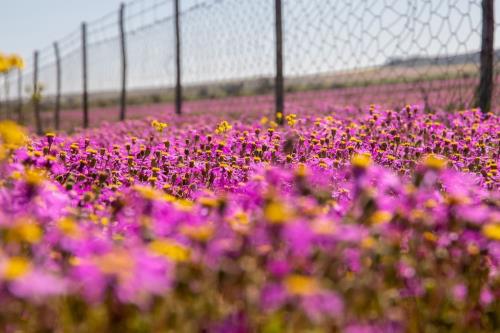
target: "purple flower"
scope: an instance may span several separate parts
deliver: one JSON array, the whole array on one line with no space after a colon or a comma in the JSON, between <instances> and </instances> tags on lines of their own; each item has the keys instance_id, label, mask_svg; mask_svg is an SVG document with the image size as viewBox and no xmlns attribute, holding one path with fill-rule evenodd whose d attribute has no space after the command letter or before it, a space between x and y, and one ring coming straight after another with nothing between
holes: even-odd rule
<instances>
[{"instance_id":1,"label":"purple flower","mask_svg":"<svg viewBox=\"0 0 500 333\"><path fill-rule=\"evenodd\" d=\"M468 290L467 292L467 288L464 284L460 283L454 286L453 286L451 291L453 296L457 301L462 302L464 301L467 296Z\"/></svg>"},{"instance_id":2,"label":"purple flower","mask_svg":"<svg viewBox=\"0 0 500 333\"><path fill-rule=\"evenodd\" d=\"M15 280L9 288L12 293L19 297L24 298L32 299L38 302L42 302L45 298L63 295L68 292L68 281L55 275L43 272L38 270L34 270L22 278Z\"/></svg>"},{"instance_id":3,"label":"purple flower","mask_svg":"<svg viewBox=\"0 0 500 333\"><path fill-rule=\"evenodd\" d=\"M264 311L274 311L278 309L284 305L288 298L288 295L282 284L278 283L273 283L265 285L261 291L260 300L260 304Z\"/></svg>"},{"instance_id":4,"label":"purple flower","mask_svg":"<svg viewBox=\"0 0 500 333\"><path fill-rule=\"evenodd\" d=\"M321 291L320 293L313 295L303 297L301 301L301 305L307 315L311 320L315 322L319 322L325 318L341 318L343 315L343 311L344 307L342 299L339 295L334 292L330 291Z\"/></svg>"}]
</instances>

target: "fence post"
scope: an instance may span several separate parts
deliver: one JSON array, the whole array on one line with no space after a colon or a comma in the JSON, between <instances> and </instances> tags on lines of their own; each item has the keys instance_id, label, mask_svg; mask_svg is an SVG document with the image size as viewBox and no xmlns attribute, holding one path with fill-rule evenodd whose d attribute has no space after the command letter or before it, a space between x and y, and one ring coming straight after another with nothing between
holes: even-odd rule
<instances>
[{"instance_id":1,"label":"fence post","mask_svg":"<svg viewBox=\"0 0 500 333\"><path fill-rule=\"evenodd\" d=\"M2 94L0 94L0 119L2 119L3 115L3 102L2 98L3 98ZM0 72L0 77L4 76L1 73Z\"/></svg>"},{"instance_id":2,"label":"fence post","mask_svg":"<svg viewBox=\"0 0 500 333\"><path fill-rule=\"evenodd\" d=\"M40 110L40 104L41 92L39 87L38 76L38 68L39 52L35 50L34 55L34 60L33 83L33 94L32 99L34 111L35 123L36 131L38 135L42 135L43 133L41 121Z\"/></svg>"},{"instance_id":3,"label":"fence post","mask_svg":"<svg viewBox=\"0 0 500 333\"><path fill-rule=\"evenodd\" d=\"M56 66L56 95L54 115L54 125L56 130L59 130L60 126L60 119L61 97L61 69L60 56L59 47L57 42L53 42L55 56Z\"/></svg>"},{"instance_id":4,"label":"fence post","mask_svg":"<svg viewBox=\"0 0 500 333\"><path fill-rule=\"evenodd\" d=\"M482 0L482 40L480 56L480 82L477 90L476 105L481 108L482 113L489 112L491 105L491 101L493 89L494 56L494 31L495 27L494 12L494 0Z\"/></svg>"},{"instance_id":5,"label":"fence post","mask_svg":"<svg viewBox=\"0 0 500 333\"><path fill-rule=\"evenodd\" d=\"M23 113L23 109L22 90L22 71L19 67L17 70L18 78L17 86L18 102L17 112L18 114L18 123L23 124L24 120Z\"/></svg>"},{"instance_id":6,"label":"fence post","mask_svg":"<svg viewBox=\"0 0 500 333\"><path fill-rule=\"evenodd\" d=\"M284 89L283 66L283 44L282 21L282 0L275 0L275 29L276 51L276 66L275 89L275 113L276 121L279 125L283 124L284 110Z\"/></svg>"},{"instance_id":7,"label":"fence post","mask_svg":"<svg viewBox=\"0 0 500 333\"><path fill-rule=\"evenodd\" d=\"M175 39L176 41L175 47L176 75L175 98L175 111L179 116L182 112L182 100L181 65L181 50L180 31L180 27L179 4L179 0L174 0L175 25Z\"/></svg>"},{"instance_id":8,"label":"fence post","mask_svg":"<svg viewBox=\"0 0 500 333\"><path fill-rule=\"evenodd\" d=\"M10 117L10 109L11 105L9 95L9 71L7 71L4 75L4 82L5 102L5 119L9 119Z\"/></svg>"},{"instance_id":9,"label":"fence post","mask_svg":"<svg viewBox=\"0 0 500 333\"><path fill-rule=\"evenodd\" d=\"M122 73L122 85L121 89L120 110L120 119L121 121L125 120L126 116L127 88L127 64L126 41L126 37L124 23L124 18L125 4L121 2L119 13L119 24L121 47Z\"/></svg>"},{"instance_id":10,"label":"fence post","mask_svg":"<svg viewBox=\"0 0 500 333\"><path fill-rule=\"evenodd\" d=\"M83 128L87 128L89 124L88 109L88 95L87 60L87 26L85 22L82 22L81 28L82 30L82 67L83 89L82 99L83 115Z\"/></svg>"}]
</instances>

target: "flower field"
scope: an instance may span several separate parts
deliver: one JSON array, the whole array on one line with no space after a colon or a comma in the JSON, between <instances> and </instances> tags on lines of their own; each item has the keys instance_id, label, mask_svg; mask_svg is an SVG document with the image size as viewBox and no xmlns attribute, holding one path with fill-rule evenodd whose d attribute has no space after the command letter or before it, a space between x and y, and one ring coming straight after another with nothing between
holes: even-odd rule
<instances>
[{"instance_id":1,"label":"flower field","mask_svg":"<svg viewBox=\"0 0 500 333\"><path fill-rule=\"evenodd\" d=\"M428 82L429 88L428 94L422 94L412 83L402 84L380 84L363 87L296 92L289 92L285 101L287 112L299 114L317 112L322 114L330 112L345 112L345 105L349 106L349 110L356 110L371 103L378 103L390 108L398 108L403 106L402 101L418 105L421 110L428 109L454 110L474 103L474 91L469 88L477 85L477 77L468 79L453 79L433 81ZM262 95L238 96L210 99L186 100L183 104L186 111L190 113L210 113L222 115L235 114L237 119L242 113L247 114L251 113L259 115L265 110L273 110L275 102L272 94ZM146 104L129 105L127 110L129 119L139 119L149 116L154 118L163 117L165 113L174 113L175 109L172 103ZM119 111L116 106L102 107L97 106L90 109L90 123L93 128L108 122L114 122L118 117ZM82 112L80 108L64 110L60 128L71 131L82 125ZM45 107L48 112L41 113L44 128L53 128L54 116L52 111L54 104L54 99L48 96ZM500 101L500 76L496 76L492 104L497 105ZM25 117L29 119L32 115L25 112ZM449 103L455 101L454 105Z\"/></svg>"},{"instance_id":2,"label":"flower field","mask_svg":"<svg viewBox=\"0 0 500 333\"><path fill-rule=\"evenodd\" d=\"M361 111L347 109L285 115L284 127L252 113L237 118L228 114L168 116L110 124L74 134L48 133L42 137L27 135L15 123L1 122L0 175L0 331L5 332L315 332L377 333L388 332L495 332L500 330L500 201L498 165L500 150L500 116L475 110L428 114L418 105L409 105L401 110L388 110L376 105Z\"/></svg>"}]
</instances>

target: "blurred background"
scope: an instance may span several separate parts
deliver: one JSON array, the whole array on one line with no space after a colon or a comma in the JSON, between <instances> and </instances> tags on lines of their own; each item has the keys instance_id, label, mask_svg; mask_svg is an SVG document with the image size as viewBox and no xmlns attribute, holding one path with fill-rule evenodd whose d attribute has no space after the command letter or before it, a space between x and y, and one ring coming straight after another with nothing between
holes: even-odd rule
<instances>
[{"instance_id":1,"label":"blurred background","mask_svg":"<svg viewBox=\"0 0 500 333\"><path fill-rule=\"evenodd\" d=\"M494 83L499 81L500 37L494 17L500 17L499 5L490 15L483 10L486 3L494 0L175 0L136 0L124 3L110 0L65 1L55 0L40 2L23 0L9 3L0 14L0 29L13 32L2 38L2 52L19 52L25 59L25 70L5 72L0 79L0 113L2 118L14 118L43 130L56 128L69 130L77 126L96 126L102 122L172 112L217 112L225 110L266 113L271 111L298 112L304 109L362 108L372 103L398 108L410 103L417 103L427 110L437 109L452 110L478 106L481 54L484 39L491 38L493 59L489 69ZM485 37L483 22L490 16L497 34ZM492 105L498 104L500 95L493 84L491 88ZM280 107L281 84L284 102Z\"/></svg>"}]
</instances>

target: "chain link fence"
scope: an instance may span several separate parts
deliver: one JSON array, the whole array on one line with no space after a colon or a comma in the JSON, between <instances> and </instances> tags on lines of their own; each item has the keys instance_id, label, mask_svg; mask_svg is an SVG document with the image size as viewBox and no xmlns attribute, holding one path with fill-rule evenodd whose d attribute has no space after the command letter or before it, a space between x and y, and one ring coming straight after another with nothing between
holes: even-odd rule
<instances>
[{"instance_id":1,"label":"chain link fence","mask_svg":"<svg viewBox=\"0 0 500 333\"><path fill-rule=\"evenodd\" d=\"M409 103L417 103L428 109L456 110L477 106L477 91L480 79L480 56L483 34L483 5L491 0L243 0L136 0L124 4L122 9L86 23L85 39L82 29L77 29L55 43L40 50L38 60L38 80L41 91L40 107L42 129L71 129L82 124L83 81L86 75L89 110L89 126L120 119L120 103L127 118L142 117L180 110L180 103L175 108L176 88L182 89L182 112L253 112L262 115L275 111L277 73L277 4L281 10L285 112L300 112L304 110L332 110L345 107L362 108L373 103L398 108ZM4 89L0 89L0 116L18 119L33 124L34 59L28 59L26 69L21 73L10 73L4 77ZM497 32L493 41L493 108L500 103L500 37ZM500 14L498 5L494 10L497 18ZM176 35L176 21L180 29ZM494 29L500 25L493 21ZM84 54L87 66L83 66Z\"/></svg>"}]
</instances>

